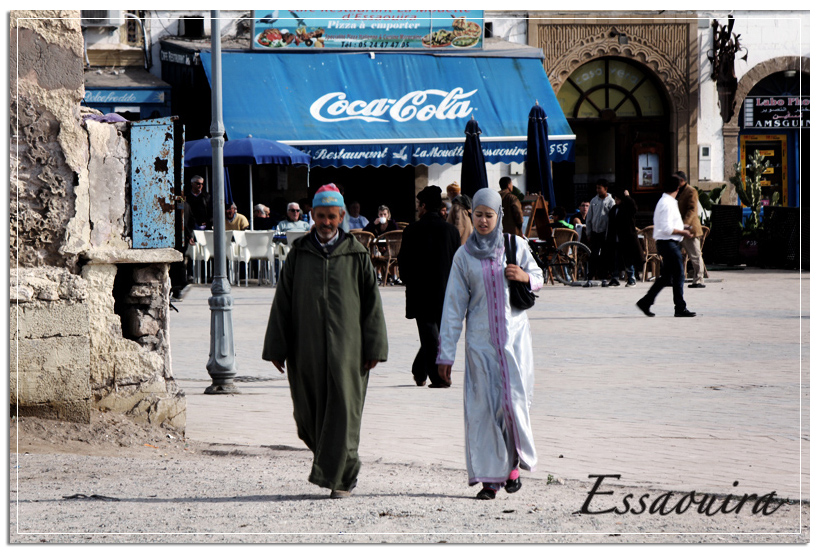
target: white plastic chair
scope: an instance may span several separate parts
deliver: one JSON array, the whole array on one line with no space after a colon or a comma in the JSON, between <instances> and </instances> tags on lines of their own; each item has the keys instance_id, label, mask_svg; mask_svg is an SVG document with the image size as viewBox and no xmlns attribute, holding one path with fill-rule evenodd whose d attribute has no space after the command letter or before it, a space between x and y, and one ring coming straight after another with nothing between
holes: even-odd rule
<instances>
[{"instance_id":1,"label":"white plastic chair","mask_svg":"<svg viewBox=\"0 0 820 553\"><path fill-rule=\"evenodd\" d=\"M246 243L246 247L251 261L257 260L258 279L260 286L263 279L263 273L268 278L272 278L270 275L270 260L269 251L272 244L273 234L273 230L268 231L245 231L244 236ZM265 269L263 272L263 261Z\"/></svg>"},{"instance_id":2,"label":"white plastic chair","mask_svg":"<svg viewBox=\"0 0 820 553\"><path fill-rule=\"evenodd\" d=\"M287 244L282 243L274 245L275 251L275 259L279 259L279 270L281 271L287 256L294 241L306 235L309 231L287 231L286 234Z\"/></svg>"},{"instance_id":3,"label":"white plastic chair","mask_svg":"<svg viewBox=\"0 0 820 553\"><path fill-rule=\"evenodd\" d=\"M198 248L198 256L195 267L197 267L199 262L204 262L204 282L207 283L209 272L208 273L209 263L214 255L214 251L213 230L194 230L195 241L196 241ZM203 273L199 273L200 278Z\"/></svg>"},{"instance_id":4,"label":"white plastic chair","mask_svg":"<svg viewBox=\"0 0 820 553\"><path fill-rule=\"evenodd\" d=\"M233 283L238 285L239 281L240 263L245 263L245 285L248 286L248 279L250 256L247 245L245 231L226 231L226 235L225 240L227 256L230 263Z\"/></svg>"},{"instance_id":5,"label":"white plastic chair","mask_svg":"<svg viewBox=\"0 0 820 553\"><path fill-rule=\"evenodd\" d=\"M287 231L286 234L288 247L290 247L295 240L307 234L307 231Z\"/></svg>"},{"instance_id":6,"label":"white plastic chair","mask_svg":"<svg viewBox=\"0 0 820 553\"><path fill-rule=\"evenodd\" d=\"M195 282L200 283L199 272L199 264L204 254L200 243L196 242L196 236L194 244L188 244L187 248L184 254L185 257L191 260Z\"/></svg>"},{"instance_id":7,"label":"white plastic chair","mask_svg":"<svg viewBox=\"0 0 820 553\"><path fill-rule=\"evenodd\" d=\"M268 243L267 254L270 270L270 283L272 287L277 283L278 279L277 262L279 258L279 253L280 245L272 240Z\"/></svg>"}]
</instances>

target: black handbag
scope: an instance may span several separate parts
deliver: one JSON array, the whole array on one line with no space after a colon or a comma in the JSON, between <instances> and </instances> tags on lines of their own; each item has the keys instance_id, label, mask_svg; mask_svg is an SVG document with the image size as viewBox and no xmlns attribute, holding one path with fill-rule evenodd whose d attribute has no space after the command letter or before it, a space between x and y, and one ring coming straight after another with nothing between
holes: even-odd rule
<instances>
[{"instance_id":1,"label":"black handbag","mask_svg":"<svg viewBox=\"0 0 820 553\"><path fill-rule=\"evenodd\" d=\"M521 310L532 308L537 297L532 291L528 283L509 280L508 285L511 305ZM516 240L508 234L504 234L505 242L505 249L507 264L517 264L516 259Z\"/></svg>"}]
</instances>

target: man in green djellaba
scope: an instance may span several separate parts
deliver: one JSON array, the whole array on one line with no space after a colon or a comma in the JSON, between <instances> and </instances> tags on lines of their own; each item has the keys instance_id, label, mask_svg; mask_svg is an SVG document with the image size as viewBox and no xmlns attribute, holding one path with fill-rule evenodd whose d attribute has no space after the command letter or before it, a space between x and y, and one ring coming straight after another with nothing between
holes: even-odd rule
<instances>
[{"instance_id":1,"label":"man in green djellaba","mask_svg":"<svg viewBox=\"0 0 820 553\"><path fill-rule=\"evenodd\" d=\"M313 199L314 229L294 242L284 264L271 309L262 355L263 359L271 361L282 372L287 371L298 435L315 455L308 481L331 490L330 498L345 498L356 485L361 464L358 454L361 420L370 370L379 362L386 361L388 352L387 334L380 295L369 252L352 236L339 228L344 216L344 199L334 184L328 184L319 189Z\"/></svg>"}]
</instances>

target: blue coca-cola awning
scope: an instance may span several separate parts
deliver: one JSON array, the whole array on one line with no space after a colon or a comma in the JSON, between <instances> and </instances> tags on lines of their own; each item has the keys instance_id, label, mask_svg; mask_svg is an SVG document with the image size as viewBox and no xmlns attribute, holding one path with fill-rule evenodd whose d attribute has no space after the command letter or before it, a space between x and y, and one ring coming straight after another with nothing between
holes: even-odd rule
<instances>
[{"instance_id":1,"label":"blue coca-cola awning","mask_svg":"<svg viewBox=\"0 0 820 553\"><path fill-rule=\"evenodd\" d=\"M482 129L481 141L487 163L520 163L526 160L528 114L537 100L549 116L550 158L554 161L574 160L574 137L538 58L481 57L380 53L333 53L309 54L222 52L223 115L227 138L251 136L276 140L303 150L311 156L311 167L454 164L462 162L465 123L474 117ZM211 68L210 52L200 53L209 79Z\"/></svg>"}]
</instances>

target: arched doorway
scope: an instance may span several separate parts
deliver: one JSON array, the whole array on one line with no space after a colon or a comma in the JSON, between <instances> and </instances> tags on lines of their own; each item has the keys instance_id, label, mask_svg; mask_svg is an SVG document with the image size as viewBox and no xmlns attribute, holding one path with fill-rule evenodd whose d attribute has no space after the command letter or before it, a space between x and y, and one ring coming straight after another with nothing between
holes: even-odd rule
<instances>
[{"instance_id":1,"label":"arched doorway","mask_svg":"<svg viewBox=\"0 0 820 553\"><path fill-rule=\"evenodd\" d=\"M671 172L670 109L662 87L656 77L646 68L623 58L603 57L588 62L576 69L562 85L557 96L566 117L576 136L576 155L574 163L556 164L556 179L562 182L573 182L573 187L558 200L559 204L575 205L594 196L594 185L599 178L625 187L634 195L640 209L651 210L660 194L659 190L660 180ZM655 163L639 164L641 153L650 150L656 154Z\"/></svg>"},{"instance_id":2,"label":"arched doorway","mask_svg":"<svg viewBox=\"0 0 820 553\"><path fill-rule=\"evenodd\" d=\"M809 163L800 163L800 152L809 152L809 113L810 81L808 73L801 73L796 70L783 70L766 76L754 85L743 100L743 108L739 110L738 123L740 131L738 160L742 161L741 168L744 174L745 160L756 151L760 151L768 160L771 166L762 179L764 205L801 206L800 182L809 182Z\"/></svg>"}]
</instances>

